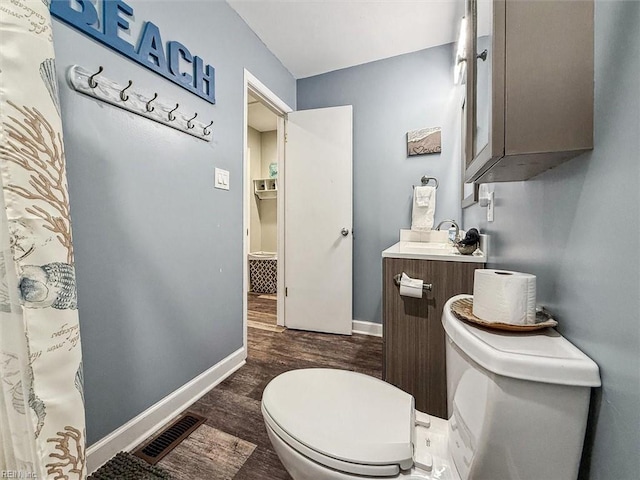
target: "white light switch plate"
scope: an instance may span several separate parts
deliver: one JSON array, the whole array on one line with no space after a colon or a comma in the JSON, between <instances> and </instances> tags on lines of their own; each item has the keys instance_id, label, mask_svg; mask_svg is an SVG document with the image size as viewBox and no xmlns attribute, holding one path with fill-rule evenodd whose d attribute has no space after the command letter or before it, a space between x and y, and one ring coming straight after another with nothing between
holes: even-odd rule
<instances>
[{"instance_id":1,"label":"white light switch plate","mask_svg":"<svg viewBox=\"0 0 640 480\"><path fill-rule=\"evenodd\" d=\"M215 180L214 187L220 189L229 190L229 171L217 168L216 167L214 172Z\"/></svg>"}]
</instances>

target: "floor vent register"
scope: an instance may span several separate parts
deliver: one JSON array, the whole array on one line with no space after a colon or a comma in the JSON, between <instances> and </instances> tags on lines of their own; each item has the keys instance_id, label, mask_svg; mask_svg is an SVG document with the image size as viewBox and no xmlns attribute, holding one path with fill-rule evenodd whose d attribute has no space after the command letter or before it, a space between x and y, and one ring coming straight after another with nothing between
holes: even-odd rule
<instances>
[{"instance_id":1,"label":"floor vent register","mask_svg":"<svg viewBox=\"0 0 640 480\"><path fill-rule=\"evenodd\" d=\"M152 440L147 444L137 449L133 454L149 463L149 464L154 465L158 462L185 439L202 424L206 421L206 418L191 412L187 412L167 427Z\"/></svg>"}]
</instances>

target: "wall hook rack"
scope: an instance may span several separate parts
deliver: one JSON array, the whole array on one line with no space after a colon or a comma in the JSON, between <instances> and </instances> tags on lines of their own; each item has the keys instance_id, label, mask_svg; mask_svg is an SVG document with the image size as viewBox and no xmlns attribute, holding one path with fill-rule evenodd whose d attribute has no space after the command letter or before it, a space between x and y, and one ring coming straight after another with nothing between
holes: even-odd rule
<instances>
[{"instance_id":1,"label":"wall hook rack","mask_svg":"<svg viewBox=\"0 0 640 480\"><path fill-rule=\"evenodd\" d=\"M213 122L208 124L194 121L198 114L189 117L177 111L179 104L175 103L175 108L156 101L158 94L150 95L132 88L133 81L129 80L127 85L121 85L101 75L99 81L94 78L103 72L104 68L100 66L98 71L90 71L78 65L72 65L67 72L68 80L73 89L81 93L175 129L205 141L211 141L213 136L210 128Z\"/></svg>"}]
</instances>

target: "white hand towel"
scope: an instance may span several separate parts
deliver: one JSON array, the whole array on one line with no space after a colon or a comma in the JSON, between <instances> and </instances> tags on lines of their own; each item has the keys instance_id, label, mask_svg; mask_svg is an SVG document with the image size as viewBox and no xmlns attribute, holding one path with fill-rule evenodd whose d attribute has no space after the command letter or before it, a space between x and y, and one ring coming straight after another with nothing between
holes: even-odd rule
<instances>
[{"instance_id":1,"label":"white hand towel","mask_svg":"<svg viewBox=\"0 0 640 480\"><path fill-rule=\"evenodd\" d=\"M411 230L431 230L433 226L436 201L436 188L432 186L419 186L414 188L412 215L412 221Z\"/></svg>"},{"instance_id":2,"label":"white hand towel","mask_svg":"<svg viewBox=\"0 0 640 480\"><path fill-rule=\"evenodd\" d=\"M424 186L419 186L414 189L414 193L416 205L423 207L427 207L429 205L433 191L434 191L434 187Z\"/></svg>"}]
</instances>

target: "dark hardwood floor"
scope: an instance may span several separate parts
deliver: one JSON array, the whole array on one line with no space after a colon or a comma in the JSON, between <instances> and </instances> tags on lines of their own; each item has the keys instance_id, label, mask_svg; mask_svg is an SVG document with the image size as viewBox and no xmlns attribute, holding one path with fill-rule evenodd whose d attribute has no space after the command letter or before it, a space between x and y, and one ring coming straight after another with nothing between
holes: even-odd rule
<instances>
[{"instance_id":1,"label":"dark hardwood floor","mask_svg":"<svg viewBox=\"0 0 640 480\"><path fill-rule=\"evenodd\" d=\"M186 440L164 458L159 464L171 472L176 479L193 480L269 480L290 479L272 448L265 429L260 408L262 392L269 381L280 373L296 368L323 367L347 369L381 378L382 366L382 339L363 335L344 336L288 330L279 333L256 328L248 328L248 359L244 366L193 404L189 410L207 417L207 421Z\"/></svg>"},{"instance_id":2,"label":"dark hardwood floor","mask_svg":"<svg viewBox=\"0 0 640 480\"><path fill-rule=\"evenodd\" d=\"M248 321L250 326L253 325L259 327L256 323L266 325L275 326L277 323L277 299L275 294L262 294L249 292L247 298Z\"/></svg>"}]
</instances>

